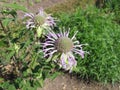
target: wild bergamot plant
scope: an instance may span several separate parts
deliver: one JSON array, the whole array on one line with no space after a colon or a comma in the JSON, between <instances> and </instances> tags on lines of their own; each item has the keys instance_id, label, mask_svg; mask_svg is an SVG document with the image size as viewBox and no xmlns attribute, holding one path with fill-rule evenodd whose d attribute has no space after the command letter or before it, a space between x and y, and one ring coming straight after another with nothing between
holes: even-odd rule
<instances>
[{"instance_id":1,"label":"wild bergamot plant","mask_svg":"<svg viewBox=\"0 0 120 90\"><path fill-rule=\"evenodd\" d=\"M55 72L51 70L57 66L50 62L46 62L45 58L44 58L42 53L38 51L42 51L41 46L37 41L39 40L41 43L41 39L43 40L43 38L41 38L40 40L36 38L36 33L35 33L38 28L38 27L43 28L43 24L48 28L53 28L53 26L50 26L55 22L51 22L50 16L44 16L44 11L40 10L39 12L40 13L36 15L30 14L26 14L25 16L27 21L26 25L28 25L25 27L22 21L17 18L17 14L16 10L12 9L7 9L5 10L1 10L1 14L2 12L0 19L0 37L1 35L0 42L0 48L1 52L0 53L0 89L3 90L13 90L20 89L24 90L29 89L29 90L33 89L34 90L38 88L36 87L41 87L43 86L43 82L46 77L52 76L52 72L53 73ZM41 21L40 19L34 19L37 17L44 18L45 21L42 23L40 23ZM58 75L57 70L54 75L54 77L57 73ZM34 27L33 25L34 22Z\"/></svg>"}]
</instances>

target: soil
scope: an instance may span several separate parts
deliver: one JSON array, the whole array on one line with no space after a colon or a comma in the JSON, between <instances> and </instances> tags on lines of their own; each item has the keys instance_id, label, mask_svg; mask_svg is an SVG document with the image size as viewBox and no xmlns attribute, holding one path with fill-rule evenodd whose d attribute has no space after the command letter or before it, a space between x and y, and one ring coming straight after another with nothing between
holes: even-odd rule
<instances>
[{"instance_id":1,"label":"soil","mask_svg":"<svg viewBox=\"0 0 120 90\"><path fill-rule=\"evenodd\" d=\"M75 77L71 77L70 75L66 74L65 75L61 75L54 79L55 80L47 79L46 78L45 83L43 88L37 90L120 90L120 84L110 85L111 84L103 85L100 83L94 82L90 82L89 84L85 81L78 79Z\"/></svg>"},{"instance_id":2,"label":"soil","mask_svg":"<svg viewBox=\"0 0 120 90\"><path fill-rule=\"evenodd\" d=\"M75 77L71 77L70 75L66 74L65 75L61 75L54 79L55 80L47 79L45 80L44 87L42 88L37 89L40 90L120 90L120 84L115 84L114 86L112 85L103 85L99 83L93 82L92 82L88 84L86 82L82 81L81 81ZM65 0L41 0L41 2L37 3L34 2L34 0L33 1L33 3L31 5L29 1L31 0L27 0L23 3L22 1L18 0L17 3L22 4L22 5L27 7L31 12L35 12L41 7L43 7L45 9L51 7L55 7L53 6L59 3L63 3L67 1ZM15 0L9 0L9 2L7 0L7 3L9 3L13 2ZM19 12L19 16L21 16L24 14L21 12ZM0 6L2 3L4 2L0 2Z\"/></svg>"}]
</instances>

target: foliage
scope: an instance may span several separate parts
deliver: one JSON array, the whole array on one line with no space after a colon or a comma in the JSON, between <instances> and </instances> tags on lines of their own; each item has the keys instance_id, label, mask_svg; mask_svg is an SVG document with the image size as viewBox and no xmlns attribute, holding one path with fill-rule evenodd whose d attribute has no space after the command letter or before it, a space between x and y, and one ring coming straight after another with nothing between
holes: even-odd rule
<instances>
[{"instance_id":1,"label":"foliage","mask_svg":"<svg viewBox=\"0 0 120 90\"><path fill-rule=\"evenodd\" d=\"M116 13L115 14L115 18L116 16L115 20L120 24L120 1L118 0L105 0L105 4L104 2L105 7L109 9L109 11Z\"/></svg>"},{"instance_id":2,"label":"foliage","mask_svg":"<svg viewBox=\"0 0 120 90\"><path fill-rule=\"evenodd\" d=\"M77 30L79 31L77 35L77 38L82 44L87 42L89 44L87 48L86 46L85 49L89 51L90 54L86 56L83 60L80 57L76 56L76 57L78 61L77 69L75 71L76 74L78 74L78 76L86 79L90 79L105 82L105 83L112 82L119 82L120 80L120 59L119 61L120 55L120 34L119 36L120 30L120 25L119 25L114 21L115 17L115 16L114 12L110 13L106 13L106 10L98 9L94 7L89 8L83 9L85 10L78 8L75 13L70 14L66 13L62 13L57 15L60 19L61 21L58 23L60 27L64 26L66 27L70 27L73 33L74 32ZM73 34L72 32L71 34Z\"/></svg>"},{"instance_id":3,"label":"foliage","mask_svg":"<svg viewBox=\"0 0 120 90\"><path fill-rule=\"evenodd\" d=\"M8 6L12 8L7 8L0 11L1 15L0 22L0 61L0 90L14 90L18 89L25 90L34 90L38 88L43 86L43 81L48 77L52 78L53 79L60 73L55 70L56 66L53 62L48 61L43 58L43 54L41 51L41 47L39 43L38 42L39 39L37 37L36 39L36 34L35 30L28 30L23 23L23 21L19 20L18 21L16 9L17 10L25 10L24 8L15 4L11 4ZM45 38L40 39L40 40L44 39Z\"/></svg>"}]
</instances>

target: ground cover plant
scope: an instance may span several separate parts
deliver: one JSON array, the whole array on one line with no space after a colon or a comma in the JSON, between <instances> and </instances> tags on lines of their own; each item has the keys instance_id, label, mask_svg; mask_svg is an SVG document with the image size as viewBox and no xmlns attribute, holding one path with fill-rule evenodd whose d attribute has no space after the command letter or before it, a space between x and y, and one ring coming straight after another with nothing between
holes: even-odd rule
<instances>
[{"instance_id":1,"label":"ground cover plant","mask_svg":"<svg viewBox=\"0 0 120 90\"><path fill-rule=\"evenodd\" d=\"M0 51L1 49L0 56L0 89L11 90L21 89L22 90L29 90L27 89L34 90L38 88L38 87L42 87L45 79L49 77L53 79L59 74L60 74L60 70L75 74L79 77L85 80L93 80L106 83L114 83L120 81L120 62L119 58L120 54L120 26L118 22L116 17L118 10L114 11L111 11L111 8L103 8L89 7L83 9L79 7L74 11L68 13L58 12L54 15L57 19L48 14L41 9L36 13L29 12L25 14L23 20L19 20L17 17L17 10L28 11L24 8L17 4L4 5L11 8L5 8L0 11L1 15L0 22ZM78 54L72 54L76 52Z\"/></svg>"},{"instance_id":2,"label":"ground cover plant","mask_svg":"<svg viewBox=\"0 0 120 90\"><path fill-rule=\"evenodd\" d=\"M115 13L115 18L116 16L115 20L120 24L120 14L119 16L120 12L120 5L119 0L111 0L107 2L106 0L105 5L109 10L110 11Z\"/></svg>"},{"instance_id":3,"label":"ground cover plant","mask_svg":"<svg viewBox=\"0 0 120 90\"><path fill-rule=\"evenodd\" d=\"M120 34L119 36L120 31L120 27L118 23L113 19L117 18L115 17L115 13L106 13L107 11L103 9L99 9L95 7L89 7L85 9L84 10L79 8L74 13L69 15L66 13L60 14L59 19L60 17L61 23L60 21L59 25L62 26L70 27L72 31L80 30L79 31L78 35L77 33L77 38L80 42L81 43L88 43L88 47L83 48L89 50L90 54L87 55L83 61L81 58L77 58L77 55L76 57L78 60L78 64L75 73L78 73L78 76L83 78L95 80L106 83L110 82L114 83L115 82L119 82L120 80L120 62L119 58L120 52L120 45L119 47L120 41Z\"/></svg>"}]
</instances>

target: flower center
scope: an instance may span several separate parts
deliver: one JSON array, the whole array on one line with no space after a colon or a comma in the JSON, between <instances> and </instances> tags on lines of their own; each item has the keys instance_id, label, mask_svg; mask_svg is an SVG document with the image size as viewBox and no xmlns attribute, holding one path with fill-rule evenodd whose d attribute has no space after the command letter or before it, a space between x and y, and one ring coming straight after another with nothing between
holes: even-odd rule
<instances>
[{"instance_id":1,"label":"flower center","mask_svg":"<svg viewBox=\"0 0 120 90\"><path fill-rule=\"evenodd\" d=\"M44 16L36 15L35 17L35 21L37 25L41 25L44 24L45 20L45 17Z\"/></svg>"},{"instance_id":2,"label":"flower center","mask_svg":"<svg viewBox=\"0 0 120 90\"><path fill-rule=\"evenodd\" d=\"M70 51L73 47L74 46L72 40L70 38L66 37L61 37L57 39L55 43L56 48L59 52L63 52L66 53Z\"/></svg>"}]
</instances>

